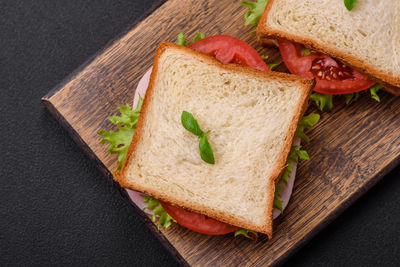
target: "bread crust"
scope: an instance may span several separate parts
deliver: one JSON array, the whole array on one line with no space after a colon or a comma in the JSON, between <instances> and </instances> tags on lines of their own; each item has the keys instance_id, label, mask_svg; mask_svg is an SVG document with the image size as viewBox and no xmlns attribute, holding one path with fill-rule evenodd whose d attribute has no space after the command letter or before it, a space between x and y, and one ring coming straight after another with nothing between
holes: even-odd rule
<instances>
[{"instance_id":1,"label":"bread crust","mask_svg":"<svg viewBox=\"0 0 400 267\"><path fill-rule=\"evenodd\" d=\"M378 70L353 56L339 50L334 47L321 43L317 40L314 39L287 33L286 32L274 29L268 25L266 25L267 19L275 0L269 0L257 27L257 36L265 38L284 39L293 42L302 44L307 48L323 53L341 61L350 67L356 70L366 76L371 80L378 82L389 88L387 91L395 95L400 95L400 77L393 76L379 70Z\"/></svg>"},{"instance_id":2,"label":"bread crust","mask_svg":"<svg viewBox=\"0 0 400 267\"><path fill-rule=\"evenodd\" d=\"M123 187L142 192L173 205L179 206L192 211L203 214L220 221L233 225L266 234L270 238L272 237L273 215L272 213L275 188L275 183L282 172L286 164L286 160L290 151L298 124L308 104L307 100L315 84L315 80L310 80L293 75L284 73L262 71L234 64L223 64L211 56L204 54L186 47L166 42L162 42L158 47L155 54L153 69L150 78L149 86L143 102L141 112L132 141L129 147L125 161L121 170L114 175L114 180L118 182ZM143 126L147 116L147 110L152 99L154 87L159 71L159 63L161 56L165 50L170 48L178 50L183 53L188 53L210 64L226 70L246 73L260 77L267 77L273 79L285 80L289 82L294 82L298 84L302 90L301 98L303 104L299 106L294 119L285 138L284 148L269 179L269 185L266 189L269 193L268 203L266 213L267 214L265 224L261 226L251 224L233 217L223 214L211 211L207 207L190 203L185 203L174 197L134 183L128 179L126 174L131 160L135 158L135 154L136 148L141 138Z\"/></svg>"}]
</instances>

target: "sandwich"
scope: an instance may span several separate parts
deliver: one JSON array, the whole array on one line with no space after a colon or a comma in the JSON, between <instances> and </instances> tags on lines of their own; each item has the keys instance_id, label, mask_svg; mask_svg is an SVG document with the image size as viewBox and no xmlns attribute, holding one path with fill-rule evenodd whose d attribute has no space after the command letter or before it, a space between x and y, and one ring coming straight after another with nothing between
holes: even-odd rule
<instances>
[{"instance_id":1,"label":"sandwich","mask_svg":"<svg viewBox=\"0 0 400 267\"><path fill-rule=\"evenodd\" d=\"M262 39L271 39L276 40L283 60L290 72L303 77L316 79L315 93L311 97L317 104L320 109L330 110L332 106L332 95L345 95L347 104L358 97L359 92L369 90L372 97L376 100L380 101L377 91L383 88L387 91L396 95L400 95L400 30L399 26L400 8L400 1L379 1L365 0L359 1L325 0L318 1L308 0L301 1L289 0L260 0L256 2L246 2L249 9L246 18L246 23L251 23L257 27L257 36ZM263 5L265 9L261 12Z\"/></svg>"},{"instance_id":2,"label":"sandwich","mask_svg":"<svg viewBox=\"0 0 400 267\"><path fill-rule=\"evenodd\" d=\"M120 107L121 115L109 119L118 126L119 132L99 131L103 138L102 143L110 142L109 152L119 154L119 163L114 178L122 187L143 193L147 208L153 212L153 217L161 227L167 227L174 221L192 230L206 234L225 234L231 232L248 237L254 236L257 232L272 236L273 216L274 207L282 211L282 192L288 185L288 180L293 170L293 165L300 159L309 159L308 155L299 144L293 145L295 137L308 141L304 128L310 128L320 119L318 114L303 115L308 105L308 98L315 84L314 80L283 73L272 72L254 49L244 42L233 37L224 35L207 37L198 34L189 48L182 33L178 38L179 45L166 42L161 43L157 48L146 95L138 99L136 109L132 110L127 106Z\"/></svg>"}]
</instances>

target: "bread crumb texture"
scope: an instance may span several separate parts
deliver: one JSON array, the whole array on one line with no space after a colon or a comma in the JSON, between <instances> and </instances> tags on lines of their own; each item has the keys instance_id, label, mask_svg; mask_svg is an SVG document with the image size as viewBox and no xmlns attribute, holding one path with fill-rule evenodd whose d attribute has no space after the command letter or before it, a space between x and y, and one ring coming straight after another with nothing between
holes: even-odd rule
<instances>
[{"instance_id":1,"label":"bread crumb texture","mask_svg":"<svg viewBox=\"0 0 400 267\"><path fill-rule=\"evenodd\" d=\"M258 78L253 75L222 68L217 65L211 65L205 60L186 53L179 53L173 49L166 49L159 58L159 67L145 119L141 132L141 137L136 147L135 155L128 164L126 178L143 188L150 188L153 192L179 199L179 202L201 207L228 218L233 218L259 226L265 225L267 214L272 211L271 195L275 193L271 187L271 174L284 148L284 141L288 134L288 130L297 110L293 106L298 107L302 92L299 83L291 82L276 78L268 81L262 76ZM181 113L185 110L192 113L203 131L210 131L208 138L214 152L216 165L207 164L201 159L198 146L199 138L184 129L181 123Z\"/></svg>"},{"instance_id":2,"label":"bread crumb texture","mask_svg":"<svg viewBox=\"0 0 400 267\"><path fill-rule=\"evenodd\" d=\"M366 0L358 1L352 11L347 10L342 0L304 0L300 1L296 0L275 0L269 13L266 23L267 26L280 31L297 36L303 36L316 42L332 47L361 60L376 69L395 77L400 77L400 1L396 0L387 0L383 1L373 0Z\"/></svg>"}]
</instances>

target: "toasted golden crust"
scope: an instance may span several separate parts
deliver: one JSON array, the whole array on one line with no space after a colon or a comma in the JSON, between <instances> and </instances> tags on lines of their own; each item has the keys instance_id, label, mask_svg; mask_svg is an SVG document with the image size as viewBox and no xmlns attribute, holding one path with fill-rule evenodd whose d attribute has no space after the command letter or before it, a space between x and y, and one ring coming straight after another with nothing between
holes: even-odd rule
<instances>
[{"instance_id":1,"label":"toasted golden crust","mask_svg":"<svg viewBox=\"0 0 400 267\"><path fill-rule=\"evenodd\" d=\"M326 45L310 38L303 36L295 35L287 33L286 32L274 29L267 24L267 19L275 0L269 0L263 14L257 27L257 35L264 38L277 39L283 39L302 44L308 48L325 54L337 59L366 76L370 79L389 87L386 91L396 95L400 95L400 77L393 76L379 70L378 70L355 57L352 56L339 50L334 47Z\"/></svg>"},{"instance_id":2,"label":"toasted golden crust","mask_svg":"<svg viewBox=\"0 0 400 267\"><path fill-rule=\"evenodd\" d=\"M206 215L210 217L229 224L267 234L270 239L272 236L272 228L273 224L272 219L273 203L275 187L275 183L285 167L287 157L290 151L298 124L301 117L308 104L307 100L315 84L315 81L284 73L260 71L247 67L231 64L224 65L214 58L208 55L198 52L186 47L166 42L162 42L158 47L156 51L153 68L148 89L143 103L141 113L132 142L129 148L127 156L121 171L117 173L114 178L123 187L142 192L161 200L186 209ZM264 225L260 227L237 219L237 218L227 216L210 210L206 207L192 203L185 203L177 199L173 196L152 190L152 188L143 187L133 182L126 178L128 166L132 159L135 158L135 151L142 134L142 129L147 116L147 111L149 104L152 100L152 96L159 69L159 65L160 57L166 49L175 49L181 52L190 54L194 57L197 57L210 64L226 70L245 73L258 77L262 77L272 79L277 79L297 83L302 91L301 97L302 105L300 106L285 138L284 149L278 160L270 179L268 187L266 189L269 193L268 203L272 203L268 206L267 214L267 218Z\"/></svg>"}]
</instances>

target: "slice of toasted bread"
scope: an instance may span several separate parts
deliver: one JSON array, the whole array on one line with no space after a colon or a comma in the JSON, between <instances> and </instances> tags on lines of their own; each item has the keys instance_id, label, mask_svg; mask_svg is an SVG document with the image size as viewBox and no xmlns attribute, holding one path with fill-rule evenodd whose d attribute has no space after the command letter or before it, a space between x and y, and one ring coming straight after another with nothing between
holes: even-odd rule
<instances>
[{"instance_id":1,"label":"slice of toasted bread","mask_svg":"<svg viewBox=\"0 0 400 267\"><path fill-rule=\"evenodd\" d=\"M298 123L307 105L307 100L315 82L288 74L254 70L250 68L232 64L224 65L212 57L182 46L164 42L157 49L149 85L135 133L122 169L114 178L124 187L143 192L162 200L211 217L230 224L264 233L271 237L272 233L272 216L275 182L283 169L293 140ZM181 115L184 110L192 113L203 131L210 131L208 138L214 152L215 164L208 164L201 159L199 151L199 138L186 130L181 123Z\"/></svg>"},{"instance_id":2,"label":"slice of toasted bread","mask_svg":"<svg viewBox=\"0 0 400 267\"><path fill-rule=\"evenodd\" d=\"M391 92L400 93L400 85L400 1L390 0L381 1L369 0L358 1L352 11L348 11L345 6L343 0L305 0L301 1L293 0L269 0L258 26L257 31L258 35L267 38L279 38L303 44L309 48L326 54L341 61L372 79L385 85L391 86Z\"/></svg>"}]
</instances>

